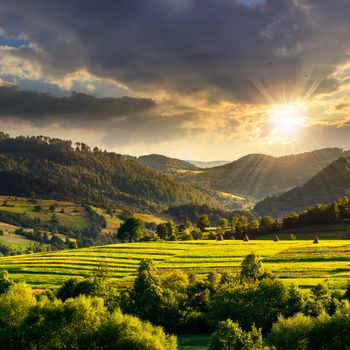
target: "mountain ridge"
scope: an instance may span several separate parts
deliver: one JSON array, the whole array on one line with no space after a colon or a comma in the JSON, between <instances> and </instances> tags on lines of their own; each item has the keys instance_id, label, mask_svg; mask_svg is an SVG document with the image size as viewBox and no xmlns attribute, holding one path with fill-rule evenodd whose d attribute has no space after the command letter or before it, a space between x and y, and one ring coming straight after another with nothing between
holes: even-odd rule
<instances>
[{"instance_id":1,"label":"mountain ridge","mask_svg":"<svg viewBox=\"0 0 350 350\"><path fill-rule=\"evenodd\" d=\"M265 198L254 207L254 211L261 215L272 215L280 217L292 211L301 212L305 209L313 206L317 204L325 204L334 201L341 197L350 195L350 157L341 157L333 162L310 179L306 183L278 196Z\"/></svg>"},{"instance_id":2,"label":"mountain ridge","mask_svg":"<svg viewBox=\"0 0 350 350\"><path fill-rule=\"evenodd\" d=\"M207 169L197 174L189 174L187 178L190 182L219 191L230 193L234 193L261 198L268 196L277 195L287 191L296 186L301 185L332 162L337 159L344 156L350 156L350 151L345 151L340 148L326 148L324 149L278 157L262 154L249 154L231 163L217 167Z\"/></svg>"}]
</instances>

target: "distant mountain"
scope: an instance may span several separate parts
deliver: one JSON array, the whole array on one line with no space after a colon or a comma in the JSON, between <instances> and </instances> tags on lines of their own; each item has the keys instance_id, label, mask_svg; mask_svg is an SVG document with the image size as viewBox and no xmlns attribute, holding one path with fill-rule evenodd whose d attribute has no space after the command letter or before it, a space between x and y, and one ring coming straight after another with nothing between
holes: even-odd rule
<instances>
[{"instance_id":1,"label":"distant mountain","mask_svg":"<svg viewBox=\"0 0 350 350\"><path fill-rule=\"evenodd\" d=\"M157 154L149 154L151 155L146 155L135 158L137 162L148 167L162 172L169 173L176 173L184 170L188 171L192 171L199 170L196 166L185 161Z\"/></svg>"},{"instance_id":2,"label":"distant mountain","mask_svg":"<svg viewBox=\"0 0 350 350\"><path fill-rule=\"evenodd\" d=\"M350 156L350 151L344 151L339 148L329 148L295 155L291 155L280 157L274 157L262 154L251 154L241 158L229 164L204 170L197 174L186 174L186 180L196 185L227 193L240 194L257 198L262 198L269 196L278 195L304 183L335 160L341 157L345 157Z\"/></svg>"},{"instance_id":3,"label":"distant mountain","mask_svg":"<svg viewBox=\"0 0 350 350\"><path fill-rule=\"evenodd\" d=\"M221 160L215 161L201 161L191 160L187 160L185 161L194 165L199 168L211 168L221 166L230 163L230 161Z\"/></svg>"},{"instance_id":4,"label":"distant mountain","mask_svg":"<svg viewBox=\"0 0 350 350\"><path fill-rule=\"evenodd\" d=\"M7 135L0 132L0 194L17 196L68 200L75 202L91 203L101 207L116 207L134 210L147 210L152 211L163 210L170 206L191 203L201 204L205 203L215 206L219 204L205 193L187 184L180 183L173 178L155 171L121 155L100 150L95 147L92 151L87 145L80 143L73 149L71 141L67 141L40 136L36 137L23 137L11 138Z\"/></svg>"},{"instance_id":5,"label":"distant mountain","mask_svg":"<svg viewBox=\"0 0 350 350\"><path fill-rule=\"evenodd\" d=\"M332 163L313 177L303 185L300 187L296 187L289 191L277 197L267 198L260 202L255 206L254 211L261 215L265 215L282 216L292 211L300 212L307 208L319 203L324 204L331 202L338 199L343 196L350 196L350 158L340 158Z\"/></svg>"}]
</instances>

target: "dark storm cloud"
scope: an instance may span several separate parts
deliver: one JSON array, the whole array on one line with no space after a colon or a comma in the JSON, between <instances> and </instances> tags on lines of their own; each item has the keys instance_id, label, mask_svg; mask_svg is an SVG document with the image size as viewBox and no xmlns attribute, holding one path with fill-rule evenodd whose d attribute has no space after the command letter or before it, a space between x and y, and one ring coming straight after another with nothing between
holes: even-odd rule
<instances>
[{"instance_id":1,"label":"dark storm cloud","mask_svg":"<svg viewBox=\"0 0 350 350\"><path fill-rule=\"evenodd\" d=\"M24 35L41 50L36 50L30 46L19 49L19 54L39 61L48 71L59 74L85 68L99 77L107 77L123 82L136 89L155 86L186 93L203 89L211 91L215 96L250 101L256 94L256 90L250 80L251 75L260 79L267 76L266 83L273 86L279 83L288 86L295 84L301 76L315 77L321 74L328 76L334 71L336 65L347 58L346 54L350 47L348 15L350 11L350 2L343 0L267 0L250 6L239 0L121 0L117 1L71 0L50 1L36 0L2 0L0 8L0 25L10 37ZM323 90L336 88L337 83L330 79L323 84Z\"/></svg>"},{"instance_id":2,"label":"dark storm cloud","mask_svg":"<svg viewBox=\"0 0 350 350\"><path fill-rule=\"evenodd\" d=\"M99 98L86 94L73 92L70 97L58 97L45 93L24 90L20 90L17 86L0 86L0 118L13 117L41 125L55 121L64 123L68 122L73 124L77 122L83 123L100 122L104 122L119 118L133 116L142 113L146 113L156 106L155 102L150 99L126 97L112 98Z\"/></svg>"},{"instance_id":3,"label":"dark storm cloud","mask_svg":"<svg viewBox=\"0 0 350 350\"><path fill-rule=\"evenodd\" d=\"M68 130L74 128L82 130L93 130L97 132L103 132L103 142L105 146L125 145L131 142L155 142L168 141L194 135L201 129L188 130L183 124L194 119L195 115L188 112L171 116L166 116L162 114L153 99L128 97L108 98L99 98L86 94L73 92L71 96L67 97L63 96L59 97L50 94L24 90L20 90L16 85L0 86L0 121L8 122L10 120L12 125L23 122L35 127L45 128L54 126L55 129Z\"/></svg>"}]
</instances>

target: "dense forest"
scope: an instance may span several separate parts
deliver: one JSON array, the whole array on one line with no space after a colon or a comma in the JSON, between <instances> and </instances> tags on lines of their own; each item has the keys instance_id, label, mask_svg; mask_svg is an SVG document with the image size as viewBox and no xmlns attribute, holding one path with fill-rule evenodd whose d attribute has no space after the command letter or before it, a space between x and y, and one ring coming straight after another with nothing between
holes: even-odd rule
<instances>
[{"instance_id":1,"label":"dense forest","mask_svg":"<svg viewBox=\"0 0 350 350\"><path fill-rule=\"evenodd\" d=\"M201 191L189 185L179 183L174 179L141 165L118 154L102 151L97 148L91 149L83 143L77 143L73 149L71 141L67 141L40 136L36 137L20 137L12 138L0 132L0 193L7 195L14 195L26 197L61 199L84 203L91 203L101 207L113 207L153 211L164 209L171 205L176 205L188 203L207 203L217 206L217 202Z\"/></svg>"},{"instance_id":2,"label":"dense forest","mask_svg":"<svg viewBox=\"0 0 350 350\"><path fill-rule=\"evenodd\" d=\"M177 159L156 154L141 156L134 159L139 163L153 169L161 171L167 173L176 173L180 171L193 171L200 170L196 166L188 162Z\"/></svg>"}]
</instances>

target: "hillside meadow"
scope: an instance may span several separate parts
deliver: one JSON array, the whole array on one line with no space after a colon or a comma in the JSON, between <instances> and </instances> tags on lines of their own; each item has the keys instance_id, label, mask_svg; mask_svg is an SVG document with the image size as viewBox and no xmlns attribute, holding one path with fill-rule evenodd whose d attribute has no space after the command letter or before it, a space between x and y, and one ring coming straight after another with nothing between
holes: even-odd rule
<instances>
[{"instance_id":1,"label":"hillside meadow","mask_svg":"<svg viewBox=\"0 0 350 350\"><path fill-rule=\"evenodd\" d=\"M248 242L231 240L229 241L201 241L161 242L116 244L78 249L4 257L0 258L0 268L7 270L15 281L28 283L35 288L56 288L65 280L71 277L77 277L87 275L101 262L108 264L112 278L124 284L132 282L136 275L136 271L140 260L146 258L153 259L159 270L181 269L198 274L203 274L214 270L218 272L237 272L244 256L251 253L255 253L261 256L265 268L287 283L294 283L303 288L308 288L321 282L325 282L332 288L344 288L350 276L350 242L346 240L321 240L319 244L315 244L310 240L282 240L275 242L268 240L252 240Z\"/></svg>"}]
</instances>

